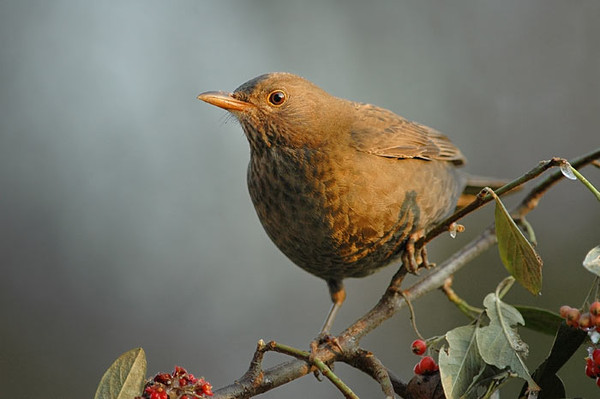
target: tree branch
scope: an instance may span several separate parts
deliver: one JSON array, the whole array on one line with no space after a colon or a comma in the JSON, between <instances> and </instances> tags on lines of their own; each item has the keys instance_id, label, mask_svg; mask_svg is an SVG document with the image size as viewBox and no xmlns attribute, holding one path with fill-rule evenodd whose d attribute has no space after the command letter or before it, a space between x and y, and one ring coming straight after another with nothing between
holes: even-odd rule
<instances>
[{"instance_id":1,"label":"tree branch","mask_svg":"<svg viewBox=\"0 0 600 399\"><path fill-rule=\"evenodd\" d=\"M342 352L336 352L326 346L317 348L313 356L325 364L330 364L336 361L344 361L366 372L380 382L387 395L392 384L398 394L404 395L406 386L396 377L388 373L380 362L374 357L368 360L369 354L358 346L361 339L405 306L407 301L413 301L442 286L445 280L480 254L496 243L494 225L487 228L474 239L431 272L406 290L401 291L400 286L406 273L404 265L395 274L386 291L375 306L367 313L341 333L338 339ZM262 356L265 350L260 341L249 369L239 381L215 391L214 399L248 398L267 391L313 372L316 368L306 360L296 359L286 362L265 370L261 370ZM493 199L483 189L472 203L459 210L430 231L418 244L422 246L438 235L448 230L450 225ZM550 187L563 177L560 171L553 173L536 186L523 200L512 214L522 217L534 208ZM495 191L497 195L502 195L538 176L548 169L564 162L563 158L554 158L548 161L544 161L524 175ZM600 156L600 148L570 162L573 167L578 168L595 162Z\"/></svg>"}]
</instances>

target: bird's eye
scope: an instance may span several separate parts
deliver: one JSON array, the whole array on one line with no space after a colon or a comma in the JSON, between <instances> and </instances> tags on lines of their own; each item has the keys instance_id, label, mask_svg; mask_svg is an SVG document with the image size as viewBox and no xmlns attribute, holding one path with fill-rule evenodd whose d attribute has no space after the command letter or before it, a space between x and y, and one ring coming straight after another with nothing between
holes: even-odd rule
<instances>
[{"instance_id":1,"label":"bird's eye","mask_svg":"<svg viewBox=\"0 0 600 399\"><path fill-rule=\"evenodd\" d=\"M286 100L287 96L286 96L285 92L284 92L280 90L275 90L268 95L268 101L271 105L278 106L282 105Z\"/></svg>"}]
</instances>

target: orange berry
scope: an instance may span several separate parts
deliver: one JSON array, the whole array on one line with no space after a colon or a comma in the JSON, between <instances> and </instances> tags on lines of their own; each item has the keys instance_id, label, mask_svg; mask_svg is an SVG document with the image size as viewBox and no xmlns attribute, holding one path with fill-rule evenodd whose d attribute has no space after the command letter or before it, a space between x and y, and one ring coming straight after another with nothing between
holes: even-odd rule
<instances>
[{"instance_id":1,"label":"orange berry","mask_svg":"<svg viewBox=\"0 0 600 399\"><path fill-rule=\"evenodd\" d=\"M568 325L572 327L578 327L579 323L580 316L580 312L578 309L572 308L567 312L566 317L567 325Z\"/></svg>"},{"instance_id":2,"label":"orange berry","mask_svg":"<svg viewBox=\"0 0 600 399\"><path fill-rule=\"evenodd\" d=\"M560 307L559 313L561 317L566 319L567 313L573 308L567 305L564 305Z\"/></svg>"},{"instance_id":3,"label":"orange berry","mask_svg":"<svg viewBox=\"0 0 600 399\"><path fill-rule=\"evenodd\" d=\"M600 316L600 301L595 301L590 305L589 310L590 313L595 316Z\"/></svg>"},{"instance_id":4,"label":"orange berry","mask_svg":"<svg viewBox=\"0 0 600 399\"><path fill-rule=\"evenodd\" d=\"M582 314L581 315L578 322L580 328L585 329L592 327L592 326L595 327L595 319L593 324L592 322L592 316L590 313L586 312Z\"/></svg>"}]
</instances>

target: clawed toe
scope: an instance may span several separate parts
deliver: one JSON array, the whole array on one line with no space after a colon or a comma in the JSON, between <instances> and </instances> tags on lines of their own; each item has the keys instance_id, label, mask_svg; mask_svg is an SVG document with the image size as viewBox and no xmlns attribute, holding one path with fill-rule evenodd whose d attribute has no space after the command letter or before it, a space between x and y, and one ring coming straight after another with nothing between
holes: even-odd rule
<instances>
[{"instance_id":1,"label":"clawed toe","mask_svg":"<svg viewBox=\"0 0 600 399\"><path fill-rule=\"evenodd\" d=\"M415 244L419 239L423 237L423 232L418 232L410 235L405 245L404 251L401 257L404 266L410 273L417 274L419 268L423 267L428 269L434 267L435 263L429 263L427 256L427 251L425 245L417 249Z\"/></svg>"},{"instance_id":2,"label":"clawed toe","mask_svg":"<svg viewBox=\"0 0 600 399\"><path fill-rule=\"evenodd\" d=\"M322 333L310 343L311 357L317 352L319 345L326 344L342 353L343 349L337 337L327 333Z\"/></svg>"},{"instance_id":3,"label":"clawed toe","mask_svg":"<svg viewBox=\"0 0 600 399\"><path fill-rule=\"evenodd\" d=\"M344 351L338 339L334 336L324 332L323 332L310 343L310 354L308 359L309 363L314 364L319 346L323 344L327 344L333 349L339 350L340 352ZM314 375L317 380L321 381L321 375L319 371L315 369ZM330 368L333 369L333 365L330 365Z\"/></svg>"}]
</instances>

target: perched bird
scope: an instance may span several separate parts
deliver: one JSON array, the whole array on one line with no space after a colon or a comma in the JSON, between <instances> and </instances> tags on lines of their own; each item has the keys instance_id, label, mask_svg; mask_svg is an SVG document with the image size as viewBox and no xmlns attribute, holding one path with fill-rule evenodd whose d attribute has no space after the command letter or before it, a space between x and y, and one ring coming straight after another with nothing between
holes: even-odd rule
<instances>
[{"instance_id":1,"label":"perched bird","mask_svg":"<svg viewBox=\"0 0 600 399\"><path fill-rule=\"evenodd\" d=\"M445 136L433 129L405 119L386 109L334 97L304 78L288 73L272 73L259 76L243 84L232 93L220 92L204 92L197 98L229 111L238 119L250 144L250 159L247 174L249 192L260 221L270 238L285 255L304 270L327 281L333 305L321 332L328 332L345 296L342 280L349 277L363 277L396 260L401 260L411 272L427 262L424 251L414 251L414 242L452 212L465 185L465 178L458 168L466 161L459 149Z\"/></svg>"}]
</instances>

